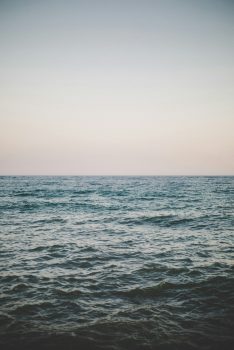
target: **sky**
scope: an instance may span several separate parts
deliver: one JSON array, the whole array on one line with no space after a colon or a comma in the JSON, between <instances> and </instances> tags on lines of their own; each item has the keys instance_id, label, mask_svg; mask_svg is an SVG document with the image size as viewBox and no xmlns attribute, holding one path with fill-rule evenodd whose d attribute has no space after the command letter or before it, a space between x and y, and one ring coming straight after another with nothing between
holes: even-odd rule
<instances>
[{"instance_id":1,"label":"sky","mask_svg":"<svg viewBox=\"0 0 234 350\"><path fill-rule=\"evenodd\" d=\"M234 1L230 0L10 0L0 0L0 175L234 175Z\"/></svg>"}]
</instances>

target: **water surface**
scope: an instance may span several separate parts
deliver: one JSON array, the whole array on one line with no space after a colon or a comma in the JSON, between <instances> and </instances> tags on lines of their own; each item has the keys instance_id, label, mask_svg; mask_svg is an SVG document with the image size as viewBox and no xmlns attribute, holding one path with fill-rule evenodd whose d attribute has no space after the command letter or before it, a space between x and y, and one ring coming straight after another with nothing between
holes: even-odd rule
<instances>
[{"instance_id":1,"label":"water surface","mask_svg":"<svg viewBox=\"0 0 234 350\"><path fill-rule=\"evenodd\" d=\"M117 350L134 349L229 349L234 345L234 293L233 203L234 197L234 177L0 177L0 344L3 349L109 349Z\"/></svg>"}]
</instances>

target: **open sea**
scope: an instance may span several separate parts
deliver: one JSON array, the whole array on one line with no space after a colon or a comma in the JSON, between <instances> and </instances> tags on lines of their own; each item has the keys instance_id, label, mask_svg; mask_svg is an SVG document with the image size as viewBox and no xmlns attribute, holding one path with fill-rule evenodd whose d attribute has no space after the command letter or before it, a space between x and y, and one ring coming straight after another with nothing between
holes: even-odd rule
<instances>
[{"instance_id":1,"label":"open sea","mask_svg":"<svg viewBox=\"0 0 234 350\"><path fill-rule=\"evenodd\" d=\"M230 349L234 347L234 215L234 177L7 177L0 177L0 349L7 349L59 349L71 350L104 349L120 350L169 349Z\"/></svg>"}]
</instances>

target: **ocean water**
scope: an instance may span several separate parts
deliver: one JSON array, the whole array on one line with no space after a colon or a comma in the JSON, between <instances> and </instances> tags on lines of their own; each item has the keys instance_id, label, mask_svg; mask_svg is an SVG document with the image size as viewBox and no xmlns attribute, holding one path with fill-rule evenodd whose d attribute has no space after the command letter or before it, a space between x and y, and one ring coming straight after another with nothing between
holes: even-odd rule
<instances>
[{"instance_id":1,"label":"ocean water","mask_svg":"<svg viewBox=\"0 0 234 350\"><path fill-rule=\"evenodd\" d=\"M234 250L233 227L234 177L0 177L0 349L116 349L231 349L234 344Z\"/></svg>"}]
</instances>

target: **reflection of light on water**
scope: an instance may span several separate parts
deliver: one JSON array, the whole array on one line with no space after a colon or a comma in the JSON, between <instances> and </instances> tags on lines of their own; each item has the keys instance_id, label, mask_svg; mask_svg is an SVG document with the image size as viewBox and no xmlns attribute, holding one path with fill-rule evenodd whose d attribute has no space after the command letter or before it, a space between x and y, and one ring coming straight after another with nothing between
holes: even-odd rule
<instances>
[{"instance_id":1,"label":"reflection of light on water","mask_svg":"<svg viewBox=\"0 0 234 350\"><path fill-rule=\"evenodd\" d=\"M230 178L204 178L116 177L88 177L12 178L0 178L1 214L1 252L0 261L2 268L0 293L2 325L0 331L11 342L19 331L22 335L22 342L29 340L32 332L36 343L40 344L41 332L46 337L59 337L55 343L60 346L62 341L89 345L100 344L108 346L114 342L118 350L124 348L122 339L132 343L134 347L145 342L158 345L167 341L191 342L199 346L196 334L200 334L201 341L211 344L224 341L218 334L233 334L231 329L233 252L232 245L232 223L229 211L231 194L228 189L230 185ZM222 332L217 332L222 322Z\"/></svg>"}]
</instances>

